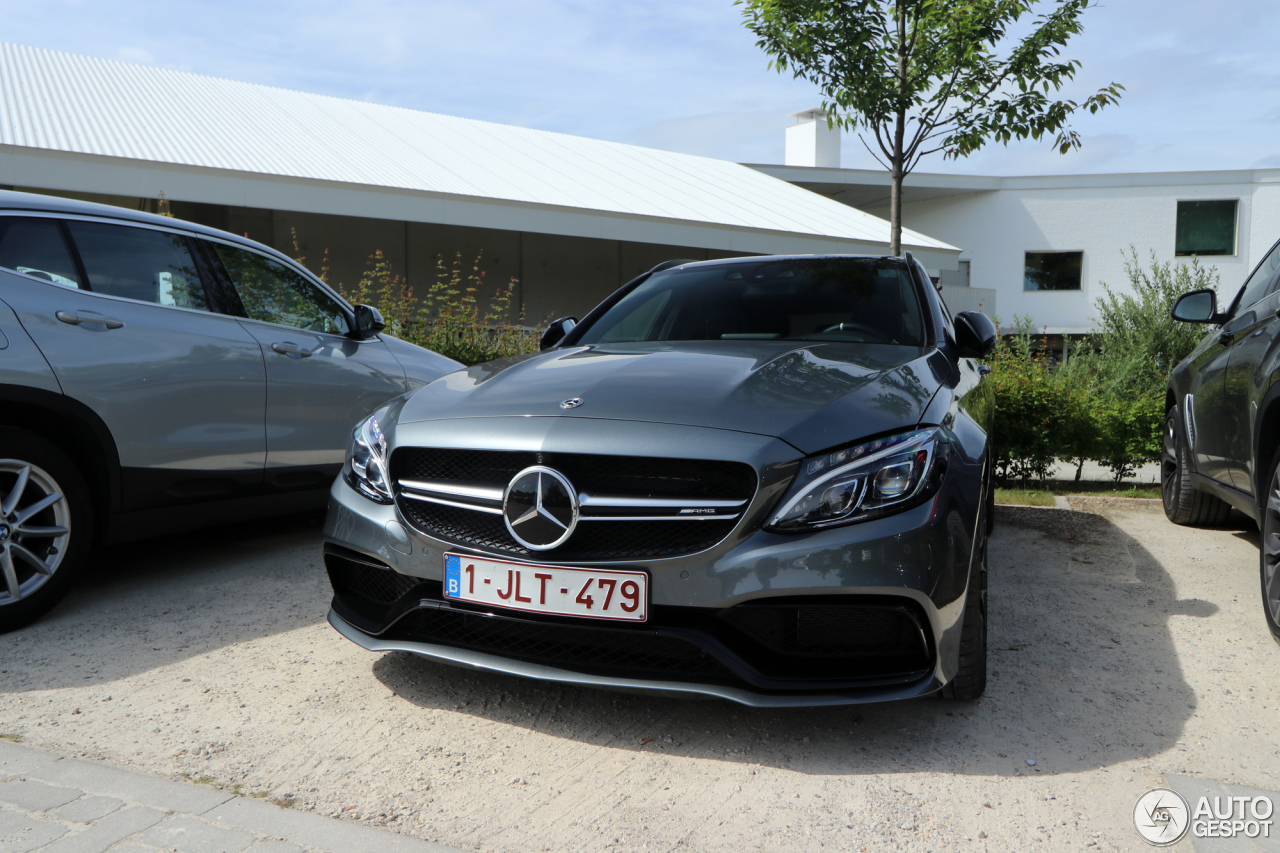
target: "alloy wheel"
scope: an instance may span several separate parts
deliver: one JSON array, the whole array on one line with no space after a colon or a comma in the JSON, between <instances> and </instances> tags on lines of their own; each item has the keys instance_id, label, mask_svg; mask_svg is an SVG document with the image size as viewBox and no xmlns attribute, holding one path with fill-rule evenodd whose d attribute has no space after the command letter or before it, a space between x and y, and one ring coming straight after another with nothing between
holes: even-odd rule
<instances>
[{"instance_id":1,"label":"alloy wheel","mask_svg":"<svg viewBox=\"0 0 1280 853\"><path fill-rule=\"evenodd\" d=\"M1262 524L1262 556L1263 590L1265 602L1272 624L1280 627L1280 574L1277 570L1280 566L1280 464L1272 473Z\"/></svg>"},{"instance_id":2,"label":"alloy wheel","mask_svg":"<svg viewBox=\"0 0 1280 853\"><path fill-rule=\"evenodd\" d=\"M1180 464L1178 440L1176 429L1176 414L1171 414L1166 420L1162 445L1161 468L1161 485L1162 499L1167 513L1172 513L1177 507L1180 485Z\"/></svg>"},{"instance_id":3,"label":"alloy wheel","mask_svg":"<svg viewBox=\"0 0 1280 853\"><path fill-rule=\"evenodd\" d=\"M21 460L0 459L0 606L26 598L49 581L61 564L66 554L71 531L71 519L68 501L54 478L39 466Z\"/></svg>"}]
</instances>

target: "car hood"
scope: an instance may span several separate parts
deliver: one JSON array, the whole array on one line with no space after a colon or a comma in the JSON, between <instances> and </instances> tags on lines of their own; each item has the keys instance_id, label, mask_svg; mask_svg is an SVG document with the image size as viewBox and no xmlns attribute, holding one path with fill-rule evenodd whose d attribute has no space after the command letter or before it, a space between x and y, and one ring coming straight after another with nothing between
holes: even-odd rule
<instances>
[{"instance_id":1,"label":"car hood","mask_svg":"<svg viewBox=\"0 0 1280 853\"><path fill-rule=\"evenodd\" d=\"M914 427L949 371L946 359L934 350L880 344L709 341L588 346L555 350L483 364L442 377L414 394L401 410L399 422L485 417L548 417L608 419L699 426L779 437L805 453L813 453L866 436Z\"/></svg>"},{"instance_id":2,"label":"car hood","mask_svg":"<svg viewBox=\"0 0 1280 853\"><path fill-rule=\"evenodd\" d=\"M387 334L381 334L379 338L404 371L408 386L408 390L412 391L444 375L462 368L462 364L452 359Z\"/></svg>"}]
</instances>

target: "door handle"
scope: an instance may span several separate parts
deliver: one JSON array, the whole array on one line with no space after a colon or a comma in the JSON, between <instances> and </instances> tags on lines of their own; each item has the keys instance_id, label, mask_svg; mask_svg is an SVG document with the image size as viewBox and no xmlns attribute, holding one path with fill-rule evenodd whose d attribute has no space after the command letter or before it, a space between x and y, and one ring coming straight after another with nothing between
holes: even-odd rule
<instances>
[{"instance_id":1,"label":"door handle","mask_svg":"<svg viewBox=\"0 0 1280 853\"><path fill-rule=\"evenodd\" d=\"M107 329L117 329L124 326L124 322L93 312L77 312L57 311L54 316L60 321L71 325L92 324L102 325Z\"/></svg>"},{"instance_id":2,"label":"door handle","mask_svg":"<svg viewBox=\"0 0 1280 853\"><path fill-rule=\"evenodd\" d=\"M1224 331L1218 336L1218 343L1224 346L1229 346L1233 341L1235 337L1235 332L1231 331Z\"/></svg>"},{"instance_id":3,"label":"door handle","mask_svg":"<svg viewBox=\"0 0 1280 853\"><path fill-rule=\"evenodd\" d=\"M312 351L297 345L291 342L278 342L271 345L272 350L277 353L288 356L294 356L302 358L311 357Z\"/></svg>"}]
</instances>

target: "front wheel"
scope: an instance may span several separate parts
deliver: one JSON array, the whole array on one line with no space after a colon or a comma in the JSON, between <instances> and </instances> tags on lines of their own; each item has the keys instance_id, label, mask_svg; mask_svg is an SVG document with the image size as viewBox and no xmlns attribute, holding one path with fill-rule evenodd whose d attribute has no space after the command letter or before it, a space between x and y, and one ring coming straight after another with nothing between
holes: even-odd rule
<instances>
[{"instance_id":1,"label":"front wheel","mask_svg":"<svg viewBox=\"0 0 1280 853\"><path fill-rule=\"evenodd\" d=\"M23 627L48 612L70 589L87 560L93 533L92 509L84 479L71 459L55 445L26 430L0 428L0 633Z\"/></svg>"},{"instance_id":2,"label":"front wheel","mask_svg":"<svg viewBox=\"0 0 1280 853\"><path fill-rule=\"evenodd\" d=\"M1214 496L1196 489L1191 481L1188 464L1190 453L1179 428L1178 408L1169 409L1165 424L1162 446L1161 469L1161 487L1163 507L1168 519L1176 524L1194 526L1215 526L1226 522L1231 510L1230 505Z\"/></svg>"},{"instance_id":3,"label":"front wheel","mask_svg":"<svg viewBox=\"0 0 1280 853\"><path fill-rule=\"evenodd\" d=\"M959 655L959 664L956 674L940 693L944 699L975 700L981 697L985 690L987 677L988 631L987 580L988 572L987 537L983 535L976 565L970 579L966 596Z\"/></svg>"},{"instance_id":4,"label":"front wheel","mask_svg":"<svg viewBox=\"0 0 1280 853\"><path fill-rule=\"evenodd\" d=\"M1265 615L1273 637L1280 643L1280 451L1272 461L1267 491L1262 508L1260 560L1260 571L1261 589Z\"/></svg>"}]
</instances>

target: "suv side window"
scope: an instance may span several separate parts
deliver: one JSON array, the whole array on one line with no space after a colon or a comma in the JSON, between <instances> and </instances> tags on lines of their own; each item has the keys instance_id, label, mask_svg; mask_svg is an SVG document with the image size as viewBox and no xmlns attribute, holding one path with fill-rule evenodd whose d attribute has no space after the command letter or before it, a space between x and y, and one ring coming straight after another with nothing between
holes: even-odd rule
<instances>
[{"instance_id":1,"label":"suv side window","mask_svg":"<svg viewBox=\"0 0 1280 853\"><path fill-rule=\"evenodd\" d=\"M125 226L71 220L67 224L80 255L91 289L97 293L157 304L206 311L210 309L199 274L185 237L168 232Z\"/></svg>"},{"instance_id":2,"label":"suv side window","mask_svg":"<svg viewBox=\"0 0 1280 853\"><path fill-rule=\"evenodd\" d=\"M274 260L259 254L220 243L209 242L210 246L233 284L249 319L334 335L345 335L350 331L345 308L299 273Z\"/></svg>"},{"instance_id":3,"label":"suv side window","mask_svg":"<svg viewBox=\"0 0 1280 853\"><path fill-rule=\"evenodd\" d=\"M1277 244L1258 267L1242 289L1236 305L1235 314L1252 305L1269 293L1280 266L1280 244Z\"/></svg>"},{"instance_id":4,"label":"suv side window","mask_svg":"<svg viewBox=\"0 0 1280 853\"><path fill-rule=\"evenodd\" d=\"M61 226L57 220L38 218L0 217L0 267L6 267L40 280L71 288L79 288L81 284L73 258L64 238Z\"/></svg>"}]
</instances>

